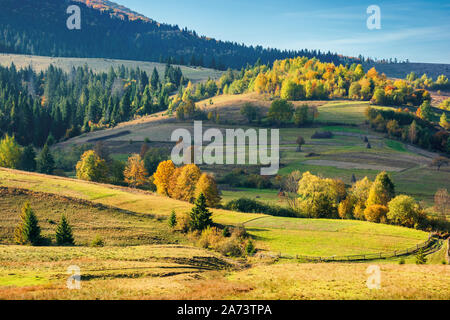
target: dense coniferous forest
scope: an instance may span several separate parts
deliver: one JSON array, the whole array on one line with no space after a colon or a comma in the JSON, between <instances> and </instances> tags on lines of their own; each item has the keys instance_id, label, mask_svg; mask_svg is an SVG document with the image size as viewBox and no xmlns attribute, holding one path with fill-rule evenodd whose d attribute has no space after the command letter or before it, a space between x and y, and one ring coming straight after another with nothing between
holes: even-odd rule
<instances>
[{"instance_id":1,"label":"dense coniferous forest","mask_svg":"<svg viewBox=\"0 0 450 320\"><path fill-rule=\"evenodd\" d=\"M249 46L232 42L224 42L198 35L193 31L166 24L162 24L132 13L121 11L104 1L84 1L42 0L38 2L31 0L2 0L2 10L0 10L0 52L63 57L107 58L167 62L185 65L201 66L219 69L240 68L258 61L271 64L275 60L299 56L316 57L325 62L332 62L336 64L369 61L363 57L355 58L345 57L334 53L311 50L290 51ZM81 6L81 30L70 30L65 26L69 15L65 12L71 3Z\"/></svg>"},{"instance_id":2,"label":"dense coniferous forest","mask_svg":"<svg viewBox=\"0 0 450 320\"><path fill-rule=\"evenodd\" d=\"M115 125L119 122L128 120L137 115L144 115L153 113L167 108L169 103L169 94L186 82L179 68L166 65L165 74L160 76L155 68L151 76L138 68L130 70L122 66L116 70L111 68L108 73L93 73L87 66L74 69L68 74L59 69L51 66L44 72L36 73L30 68L23 70L17 70L13 64L10 68L0 67L0 137L4 134L14 135L18 142L22 145L32 144L38 147L66 138L70 138L81 133Z\"/></svg>"}]
</instances>

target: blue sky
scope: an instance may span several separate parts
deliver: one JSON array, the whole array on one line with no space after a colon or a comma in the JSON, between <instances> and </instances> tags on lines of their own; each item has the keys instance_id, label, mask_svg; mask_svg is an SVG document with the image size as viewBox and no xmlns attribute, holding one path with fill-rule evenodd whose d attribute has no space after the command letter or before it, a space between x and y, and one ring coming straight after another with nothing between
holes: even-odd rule
<instances>
[{"instance_id":1,"label":"blue sky","mask_svg":"<svg viewBox=\"0 0 450 320\"><path fill-rule=\"evenodd\" d=\"M259 45L284 49L314 49L327 50L353 56L360 54L370 57L408 59L412 62L450 63L450 1L359 1L349 0L345 1L263 0L157 0L112 0L160 22L174 24L194 30L200 35L252 45ZM369 15L365 12L369 5L378 5L381 10L381 30L369 30L365 24Z\"/></svg>"}]
</instances>

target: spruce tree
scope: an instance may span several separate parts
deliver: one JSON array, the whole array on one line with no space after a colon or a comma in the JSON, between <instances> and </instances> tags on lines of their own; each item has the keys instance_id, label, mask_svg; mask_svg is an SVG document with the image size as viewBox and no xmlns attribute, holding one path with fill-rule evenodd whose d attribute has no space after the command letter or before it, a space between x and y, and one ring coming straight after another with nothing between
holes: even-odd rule
<instances>
[{"instance_id":1,"label":"spruce tree","mask_svg":"<svg viewBox=\"0 0 450 320\"><path fill-rule=\"evenodd\" d=\"M39 155L39 156L37 160L37 166L38 172L46 174L52 174L55 166L55 162L53 157L47 144L46 144Z\"/></svg>"},{"instance_id":2,"label":"spruce tree","mask_svg":"<svg viewBox=\"0 0 450 320\"><path fill-rule=\"evenodd\" d=\"M171 228L174 228L175 227L177 223L176 214L174 210L172 210L172 212L169 218L168 223Z\"/></svg>"},{"instance_id":3,"label":"spruce tree","mask_svg":"<svg viewBox=\"0 0 450 320\"><path fill-rule=\"evenodd\" d=\"M211 220L212 213L208 209L206 203L206 199L203 193L201 193L195 202L195 204L191 211L190 216L191 220L190 224L192 230L197 230L201 231L212 224L212 218Z\"/></svg>"},{"instance_id":4,"label":"spruce tree","mask_svg":"<svg viewBox=\"0 0 450 320\"><path fill-rule=\"evenodd\" d=\"M56 230L56 240L57 244L61 246L68 245L74 245L74 240L72 232L72 229L67 220L65 216L66 215L62 215L61 220Z\"/></svg>"},{"instance_id":5,"label":"spruce tree","mask_svg":"<svg viewBox=\"0 0 450 320\"><path fill-rule=\"evenodd\" d=\"M245 250L248 256L253 256L255 254L256 250L256 248L255 248L253 243L251 239L247 242L246 248L245 246Z\"/></svg>"},{"instance_id":6,"label":"spruce tree","mask_svg":"<svg viewBox=\"0 0 450 320\"><path fill-rule=\"evenodd\" d=\"M16 227L14 235L15 241L17 244L26 245L36 245L40 244L42 239L40 234L41 230L38 224L38 220L29 203L28 202L22 207L22 212L20 217L21 221L19 225Z\"/></svg>"},{"instance_id":7,"label":"spruce tree","mask_svg":"<svg viewBox=\"0 0 450 320\"><path fill-rule=\"evenodd\" d=\"M32 145L27 145L23 150L20 167L21 170L30 171L35 171L36 169L36 162L35 157L36 159L36 154Z\"/></svg>"}]
</instances>

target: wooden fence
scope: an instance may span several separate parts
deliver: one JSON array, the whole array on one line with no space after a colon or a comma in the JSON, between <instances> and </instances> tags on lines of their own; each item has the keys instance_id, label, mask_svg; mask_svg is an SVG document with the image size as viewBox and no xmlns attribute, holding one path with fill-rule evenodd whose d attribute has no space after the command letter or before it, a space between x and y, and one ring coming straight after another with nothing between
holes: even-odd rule
<instances>
[{"instance_id":1,"label":"wooden fence","mask_svg":"<svg viewBox=\"0 0 450 320\"><path fill-rule=\"evenodd\" d=\"M281 252L278 256L279 258L290 259L294 259L306 261L311 262L331 262L335 261L337 262L360 261L375 260L380 259L384 259L403 256L415 253L421 249L425 249L431 246L437 239L430 234L428 240L417 245L413 247L401 250L397 250L392 252L385 252L366 254L355 255L337 256L330 256L326 257L316 256L296 255L294 256L281 254Z\"/></svg>"},{"instance_id":2,"label":"wooden fence","mask_svg":"<svg viewBox=\"0 0 450 320\"><path fill-rule=\"evenodd\" d=\"M446 256L447 264L450 264L450 236L447 240L447 247Z\"/></svg>"}]
</instances>

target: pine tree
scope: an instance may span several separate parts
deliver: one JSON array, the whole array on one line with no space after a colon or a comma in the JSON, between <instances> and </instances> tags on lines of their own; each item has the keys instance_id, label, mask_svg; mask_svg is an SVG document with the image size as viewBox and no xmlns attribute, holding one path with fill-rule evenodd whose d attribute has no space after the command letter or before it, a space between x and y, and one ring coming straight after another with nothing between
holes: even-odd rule
<instances>
[{"instance_id":1,"label":"pine tree","mask_svg":"<svg viewBox=\"0 0 450 320\"><path fill-rule=\"evenodd\" d=\"M20 167L22 170L29 171L35 171L36 169L36 162L35 157L36 159L36 154L32 145L27 145L23 150Z\"/></svg>"},{"instance_id":2,"label":"pine tree","mask_svg":"<svg viewBox=\"0 0 450 320\"><path fill-rule=\"evenodd\" d=\"M67 220L65 216L66 215L62 215L61 220L56 230L56 240L57 244L61 246L66 245L74 245L74 240L72 232L72 229Z\"/></svg>"},{"instance_id":3,"label":"pine tree","mask_svg":"<svg viewBox=\"0 0 450 320\"><path fill-rule=\"evenodd\" d=\"M174 228L175 227L177 223L176 214L174 210L172 210L172 212L169 218L168 223L171 228Z\"/></svg>"},{"instance_id":4,"label":"pine tree","mask_svg":"<svg viewBox=\"0 0 450 320\"><path fill-rule=\"evenodd\" d=\"M190 216L191 220L190 225L192 230L198 230L200 231L213 224L211 218L212 214L207 208L206 203L206 199L204 195L200 194L196 201L194 206L191 211Z\"/></svg>"},{"instance_id":5,"label":"pine tree","mask_svg":"<svg viewBox=\"0 0 450 320\"><path fill-rule=\"evenodd\" d=\"M256 249L251 239L247 242L245 249L245 253L246 252L248 256L253 256L255 254L256 250Z\"/></svg>"},{"instance_id":6,"label":"pine tree","mask_svg":"<svg viewBox=\"0 0 450 320\"><path fill-rule=\"evenodd\" d=\"M29 203L25 203L22 209L22 212L20 217L21 221L19 225L16 227L14 235L15 241L18 244L25 245L27 244L32 245L36 245L40 244L42 239L40 234L41 230L38 224L38 220Z\"/></svg>"},{"instance_id":7,"label":"pine tree","mask_svg":"<svg viewBox=\"0 0 450 320\"><path fill-rule=\"evenodd\" d=\"M54 169L55 165L54 159L47 144L46 144L39 155L37 161L37 166L38 172L46 174L52 174Z\"/></svg>"}]
</instances>

